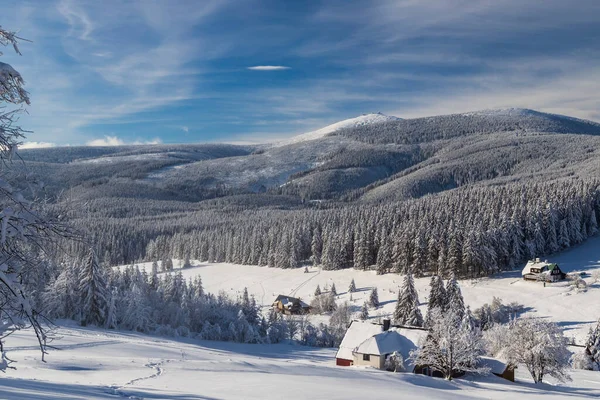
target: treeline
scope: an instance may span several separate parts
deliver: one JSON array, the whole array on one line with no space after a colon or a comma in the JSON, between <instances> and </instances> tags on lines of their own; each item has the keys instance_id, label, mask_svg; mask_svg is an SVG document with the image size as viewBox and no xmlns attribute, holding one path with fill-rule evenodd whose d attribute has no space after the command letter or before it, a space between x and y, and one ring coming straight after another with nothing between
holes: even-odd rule
<instances>
[{"instance_id":1,"label":"treeline","mask_svg":"<svg viewBox=\"0 0 600 400\"><path fill-rule=\"evenodd\" d=\"M514 268L526 260L554 253L580 243L597 232L600 212L600 188L598 180L570 180L558 182L533 184L509 184L501 186L463 188L442 194L399 203L340 206L329 209L279 210L270 209L222 211L211 209L165 214L160 217L101 218L101 209L88 218L75 218L75 224L82 228L93 226L91 240L100 250L105 264L126 264L136 261L172 258L188 258L214 262L227 262L283 268L295 268L307 262L317 263L330 270L346 268L375 269L381 274L391 272L412 273L418 276L436 274L444 276L476 277ZM75 242L65 246L81 246Z\"/></svg>"},{"instance_id":2,"label":"treeline","mask_svg":"<svg viewBox=\"0 0 600 400\"><path fill-rule=\"evenodd\" d=\"M43 269L51 273L44 282L29 280L35 294L33 299L45 316L53 318L72 319L84 326L89 325L111 329L119 329L170 336L190 337L208 340L229 341L247 343L278 343L285 340L296 341L310 346L331 347L338 345L344 334L351 317L348 305L344 304L334 308L329 324L312 324L307 317L285 317L273 310L263 315L253 296L249 296L246 288L237 299L221 291L216 295L205 292L199 275L187 281L183 276L181 270L175 273L158 273L158 263L154 262L150 272L135 266L118 269L105 270L98 266L94 256L92 252L83 260Z\"/></svg>"}]
</instances>

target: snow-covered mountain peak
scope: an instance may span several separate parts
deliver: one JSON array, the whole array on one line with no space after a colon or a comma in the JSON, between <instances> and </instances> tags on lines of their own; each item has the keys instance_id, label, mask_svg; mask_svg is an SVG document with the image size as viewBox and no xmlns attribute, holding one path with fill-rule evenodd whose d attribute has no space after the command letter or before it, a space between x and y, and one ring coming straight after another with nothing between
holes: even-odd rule
<instances>
[{"instance_id":1,"label":"snow-covered mountain peak","mask_svg":"<svg viewBox=\"0 0 600 400\"><path fill-rule=\"evenodd\" d=\"M401 120L401 118L390 116L380 113L369 113L353 118L340 121L317 130L298 135L286 140L276 143L275 146L282 146L302 142L319 139L328 135L341 129L354 127L392 121Z\"/></svg>"}]
</instances>

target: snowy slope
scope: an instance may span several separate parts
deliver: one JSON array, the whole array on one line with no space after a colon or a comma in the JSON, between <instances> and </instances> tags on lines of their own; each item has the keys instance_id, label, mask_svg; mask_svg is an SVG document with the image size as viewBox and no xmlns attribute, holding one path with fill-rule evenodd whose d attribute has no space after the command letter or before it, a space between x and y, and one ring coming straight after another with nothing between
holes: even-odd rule
<instances>
[{"instance_id":1,"label":"snowy slope","mask_svg":"<svg viewBox=\"0 0 600 400\"><path fill-rule=\"evenodd\" d=\"M10 337L7 356L17 361L17 371L9 370L0 384L0 399L110 399L119 398L142 399L305 399L396 398L400 392L405 399L503 399L517 396L524 400L551 397L555 399L584 398L600 398L600 372L570 371L573 381L562 384L549 380L548 384L534 385L524 366L516 370L516 384L491 376L482 377L470 375L452 382L408 373L397 374L360 367L336 367L334 360L336 349L320 349L294 345L254 345L156 337L127 332L119 332L77 327L66 321L56 332L52 350L43 364L31 333L21 332ZM382 308L371 314L389 315L393 310L402 277L355 270L321 271L317 268L289 270L227 264L193 263L194 267L181 270L185 278L201 274L205 289L215 293L222 289L233 295L240 294L245 286L266 309L277 294L292 294L309 301L318 283L322 288L335 282L339 294L338 301L348 301L357 312L372 287L378 287ZM507 302L516 301L529 308L528 312L557 321L567 333L581 343L587 329L599 315L600 283L587 276L588 290L584 293L574 293L563 283L544 286L538 283L522 281L519 270L484 279L459 281L467 304L476 307L498 296ZM549 259L561 264L566 271L584 271L589 274L600 270L600 237L594 237L582 245ZM415 279L424 313L428 292L428 278ZM345 290L354 277L358 291L351 296ZM138 266L150 269L149 262Z\"/></svg>"},{"instance_id":2,"label":"snowy slope","mask_svg":"<svg viewBox=\"0 0 600 400\"><path fill-rule=\"evenodd\" d=\"M595 282L592 273L600 270L600 236L597 236L568 251L549 258L550 262L557 262L565 272L581 271L587 273L588 290L584 292L575 292L566 281L544 286L540 283L521 280L521 270L502 273L492 277L459 281L466 304L473 309L492 301L493 297L499 297L506 303L519 302L533 315L548 318L559 323L565 330L566 336L574 337L577 343L582 343L590 326L600 317L600 282ZM338 294L337 302L349 301L353 310L358 313L363 303L367 298L372 287L377 287L382 307L376 311L371 310L371 316L381 315L388 316L393 313L402 276L396 274L378 275L373 271L361 271L352 269L336 271L324 271L311 266L307 275L302 268L292 270L219 263L201 263L194 260L193 267L181 271L186 279L200 275L207 292L217 293L222 290L234 296L241 294L245 286L258 302L267 309L278 294L298 296L308 303L312 300L317 284L322 289L335 283ZM415 283L421 303L421 311L425 316L429 291L429 278L416 278ZM359 291L350 295L346 290L353 278ZM150 271L151 263L143 263L138 266ZM174 263L176 268L182 263L176 259Z\"/></svg>"},{"instance_id":3,"label":"snowy slope","mask_svg":"<svg viewBox=\"0 0 600 400\"><path fill-rule=\"evenodd\" d=\"M292 138L274 144L274 146L281 146L313 140L319 139L324 137L331 133L335 132L341 129L362 126L384 122L400 120L401 118L386 115L379 113L371 113L369 114L364 114L358 117L345 120L332 124L320 129L292 137Z\"/></svg>"},{"instance_id":4,"label":"snowy slope","mask_svg":"<svg viewBox=\"0 0 600 400\"><path fill-rule=\"evenodd\" d=\"M517 370L517 384L492 376L470 376L450 382L440 379L406 373L397 374L359 367L336 367L334 360L335 350L281 344L275 345L252 345L220 342L168 339L137 334L64 326L57 330L58 339L53 342L55 349L47 357L47 363L41 363L38 351L32 344L32 335L21 333L10 337L12 344L20 347L9 352L9 356L18 360L17 370L10 370L3 377L0 387L0 398L26 400L69 399L261 399L374 399L397 398L400 393L403 399L503 399L518 395L520 399L536 399L551 395L554 400L581 397L597 398L600 394L600 372L573 371L573 381L566 384L550 384L534 385L523 368Z\"/></svg>"}]
</instances>

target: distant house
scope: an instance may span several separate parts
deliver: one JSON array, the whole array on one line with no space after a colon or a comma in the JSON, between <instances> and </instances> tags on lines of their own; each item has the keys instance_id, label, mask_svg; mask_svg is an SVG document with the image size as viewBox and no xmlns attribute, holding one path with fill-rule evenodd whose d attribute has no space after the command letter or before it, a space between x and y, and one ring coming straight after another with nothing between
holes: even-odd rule
<instances>
[{"instance_id":1,"label":"distant house","mask_svg":"<svg viewBox=\"0 0 600 400\"><path fill-rule=\"evenodd\" d=\"M274 309L281 313L291 315L295 315L306 314L310 312L310 306L302 301L301 299L289 296L283 295L279 295L275 300L272 305Z\"/></svg>"},{"instance_id":2,"label":"distant house","mask_svg":"<svg viewBox=\"0 0 600 400\"><path fill-rule=\"evenodd\" d=\"M419 328L412 328L392 326L389 320L384 320L384 324L376 324L365 321L353 321L347 331L336 355L336 365L343 366L369 366L384 370L386 358L396 351L403 356L405 371L413 372L415 366L408 360L411 351L416 350L418 341L427 334L427 330Z\"/></svg>"},{"instance_id":3,"label":"distant house","mask_svg":"<svg viewBox=\"0 0 600 400\"><path fill-rule=\"evenodd\" d=\"M523 269L522 274L523 279L528 280L532 280L548 282L554 282L565 279L566 274L562 272L560 268L557 264L544 261L542 262L538 257L537 259L529 261Z\"/></svg>"}]
</instances>

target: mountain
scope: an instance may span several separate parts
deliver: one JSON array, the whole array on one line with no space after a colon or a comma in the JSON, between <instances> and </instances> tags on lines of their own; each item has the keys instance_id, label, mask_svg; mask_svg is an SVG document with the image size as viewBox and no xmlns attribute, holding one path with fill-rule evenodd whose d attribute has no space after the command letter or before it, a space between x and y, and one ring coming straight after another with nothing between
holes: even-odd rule
<instances>
[{"instance_id":1,"label":"mountain","mask_svg":"<svg viewBox=\"0 0 600 400\"><path fill-rule=\"evenodd\" d=\"M312 132L308 132L274 144L274 146L283 146L291 144L313 140L320 139L330 134L346 128L351 128L368 125L378 124L383 122L396 121L401 120L401 118L385 115L381 113L371 113L369 114L364 114L358 117L343 120Z\"/></svg>"},{"instance_id":2,"label":"mountain","mask_svg":"<svg viewBox=\"0 0 600 400\"><path fill-rule=\"evenodd\" d=\"M286 267L315 256L310 242L321 239L324 268L335 269L360 264L362 269L377 262L381 250L392 254L392 264L380 261L379 268L420 268L424 275L444 266L445 258L413 264L413 248L427 249L437 243L448 252L454 251L456 263L448 267L459 275L477 276L512 267L525 259L573 246L597 231L600 207L600 123L522 109L502 109L403 120L380 115L358 117L278 145L239 146L214 144L133 146L105 148L56 148L19 151L26 163L17 172L37 176L45 183L49 209L68 216L73 224L89 234L108 264L125 263L162 257L167 253L183 258L182 249L195 252L193 258ZM473 261L463 265L462 252L474 252ZM360 238L362 255L338 252L352 252ZM397 247L408 238L420 241ZM405 259L397 259L402 252L410 252Z\"/></svg>"},{"instance_id":3,"label":"mountain","mask_svg":"<svg viewBox=\"0 0 600 400\"><path fill-rule=\"evenodd\" d=\"M187 201L254 193L291 196L303 200L360 200L364 201L399 200L418 197L470 184L529 179L539 180L581 175L590 176L600 173L598 149L600 142L600 123L524 109L510 108L403 120L381 114L367 114L340 122L269 146L197 145L164 145L109 147L100 148L78 147L26 150L20 151L30 170L44 181L50 196L69 190L72 196L87 198L123 196Z\"/></svg>"}]
</instances>

